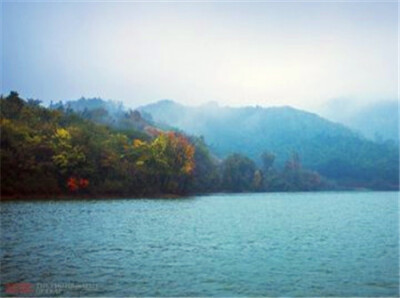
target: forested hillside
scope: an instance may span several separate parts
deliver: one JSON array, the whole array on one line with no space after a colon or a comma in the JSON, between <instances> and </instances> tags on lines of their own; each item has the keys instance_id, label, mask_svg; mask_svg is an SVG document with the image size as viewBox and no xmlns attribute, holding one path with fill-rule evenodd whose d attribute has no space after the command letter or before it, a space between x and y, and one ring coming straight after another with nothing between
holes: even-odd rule
<instances>
[{"instance_id":1,"label":"forested hillside","mask_svg":"<svg viewBox=\"0 0 400 298\"><path fill-rule=\"evenodd\" d=\"M141 117L141 114L137 111L129 110L124 107L122 103L109 100L108 101L98 98L89 98L87 99L83 97L77 100L64 102L51 103L49 107L51 109L66 112L66 113L73 112L83 118L122 130L127 129L134 129L148 134L152 134L152 131L157 129L151 121L147 121Z\"/></svg>"},{"instance_id":2,"label":"forested hillside","mask_svg":"<svg viewBox=\"0 0 400 298\"><path fill-rule=\"evenodd\" d=\"M106 196L123 196L132 197L215 192L276 191L318 190L337 187L332 183L327 181L317 173L302 168L299 156L294 153L287 161L285 167L281 170L274 168L274 155L267 153L263 154L263 165L259 166L247 157L235 153L223 160L217 159L211 155L202 138L171 131L165 131L155 128L141 131L130 127L119 128L97 123L76 113L71 109L49 109L41 106L38 100L22 100L16 92L11 92L9 96L0 98L1 152L1 193L3 197L67 196L79 197Z\"/></svg>"},{"instance_id":3,"label":"forested hillside","mask_svg":"<svg viewBox=\"0 0 400 298\"><path fill-rule=\"evenodd\" d=\"M3 195L57 195L66 194L89 195L99 194L104 195L143 195L165 193L183 193L187 191L194 167L194 147L185 136L173 133L159 132L152 136L134 129L119 130L85 119L70 111L52 110L41 107L37 101L23 101L16 93L12 93L6 98L1 98L1 191Z\"/></svg>"},{"instance_id":4,"label":"forested hillside","mask_svg":"<svg viewBox=\"0 0 400 298\"><path fill-rule=\"evenodd\" d=\"M329 178L349 187L360 187L389 189L398 187L398 146L390 143L377 143L366 139L342 125L328 121L314 114L288 107L276 107L272 108L250 107L237 108L221 107L213 103L197 107L190 107L181 105L169 100L165 100L139 108L145 118L176 127L192 134L204 136L212 151L222 159L235 151L245 155L258 162L262 153L266 151L276 154L276 163L281 168L293 152L297 152L306 167L310 168Z\"/></svg>"}]
</instances>

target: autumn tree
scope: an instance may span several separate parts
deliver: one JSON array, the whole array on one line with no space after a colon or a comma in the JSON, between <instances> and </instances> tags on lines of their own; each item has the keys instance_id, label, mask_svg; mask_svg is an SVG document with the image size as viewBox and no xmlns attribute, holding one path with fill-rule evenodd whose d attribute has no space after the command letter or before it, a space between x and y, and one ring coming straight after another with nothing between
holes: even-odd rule
<instances>
[{"instance_id":1,"label":"autumn tree","mask_svg":"<svg viewBox=\"0 0 400 298\"><path fill-rule=\"evenodd\" d=\"M159 136L150 143L139 140L134 140L134 147L139 151L139 157L136 163L146 173L150 176L152 176L153 183L159 187L160 191L165 192L178 193L185 192L187 183L195 167L194 159L195 147L189 142L187 138L180 134L173 132L169 132L167 133L160 133Z\"/></svg>"}]
</instances>

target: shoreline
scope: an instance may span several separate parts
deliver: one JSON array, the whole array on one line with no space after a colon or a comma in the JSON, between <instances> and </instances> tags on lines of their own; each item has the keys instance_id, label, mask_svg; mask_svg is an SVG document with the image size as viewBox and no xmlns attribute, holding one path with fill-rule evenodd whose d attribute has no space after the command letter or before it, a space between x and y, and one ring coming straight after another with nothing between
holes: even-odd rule
<instances>
[{"instance_id":1,"label":"shoreline","mask_svg":"<svg viewBox=\"0 0 400 298\"><path fill-rule=\"evenodd\" d=\"M80 195L74 194L68 195L64 194L50 195L0 195L0 202L21 201L52 201L56 200L63 201L79 201L86 200L84 201L104 199L104 200L111 199L119 200L120 199L130 199L134 200L147 199L179 199L192 198L196 196L221 195L235 195L247 193L257 194L258 193L313 193L336 192L399 192L400 189L392 189L378 190L362 188L347 189L336 189L312 191L282 191L248 192L223 192L201 193L175 194L165 194L131 195L127 194L127 195L116 194L112 195L108 194L90 194L92 195L84 194Z\"/></svg>"},{"instance_id":2,"label":"shoreline","mask_svg":"<svg viewBox=\"0 0 400 298\"><path fill-rule=\"evenodd\" d=\"M11 195L0 196L0 202L5 201L36 201L44 200L42 201L59 200L67 201L78 200L76 201L83 200L112 199L121 199L125 198L134 199L175 199L192 196L190 195L162 194L148 195L144 195L140 196L136 195L124 195L116 194L114 195L104 194L86 195L88 194L78 195L67 195L63 194L61 195L17 195L9 196Z\"/></svg>"}]
</instances>

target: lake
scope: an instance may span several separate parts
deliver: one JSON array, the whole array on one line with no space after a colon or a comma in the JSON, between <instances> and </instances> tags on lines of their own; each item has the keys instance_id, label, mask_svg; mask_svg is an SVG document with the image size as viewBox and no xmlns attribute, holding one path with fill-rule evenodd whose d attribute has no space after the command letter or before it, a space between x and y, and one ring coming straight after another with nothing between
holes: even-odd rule
<instances>
[{"instance_id":1,"label":"lake","mask_svg":"<svg viewBox=\"0 0 400 298\"><path fill-rule=\"evenodd\" d=\"M398 192L323 192L319 193L269 193L201 196L177 199L112 199L81 201L56 201L2 202L1 207L1 273L2 295L10 283L22 283L31 295L46 296L66 295L105 296L395 296L399 295Z\"/></svg>"}]
</instances>

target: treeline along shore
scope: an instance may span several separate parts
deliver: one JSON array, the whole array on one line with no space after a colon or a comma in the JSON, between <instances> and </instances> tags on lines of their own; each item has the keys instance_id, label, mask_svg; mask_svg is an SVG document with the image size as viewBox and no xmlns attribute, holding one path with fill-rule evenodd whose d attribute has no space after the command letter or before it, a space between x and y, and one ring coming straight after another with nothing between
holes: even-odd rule
<instances>
[{"instance_id":1,"label":"treeline along shore","mask_svg":"<svg viewBox=\"0 0 400 298\"><path fill-rule=\"evenodd\" d=\"M100 197L106 198L119 197L178 197L186 195L222 192L310 191L364 188L391 190L398 189L398 174L387 184L372 183L374 176L368 181L360 181L352 185L341 185L331 179L322 176L317 172L302 167L300 156L295 149L282 167L274 166L275 154L265 151L257 162L241 154L233 153L222 159L213 156L202 137L187 135L180 131L163 129L153 124L143 124L141 130L127 125L119 128L96 122L79 113L61 106L56 109L50 109L42 106L39 100L24 100L14 91L7 96L1 96L0 101L1 118L1 199L48 198L79 198L86 199ZM126 117L140 117L137 112L129 112Z\"/></svg>"}]
</instances>

